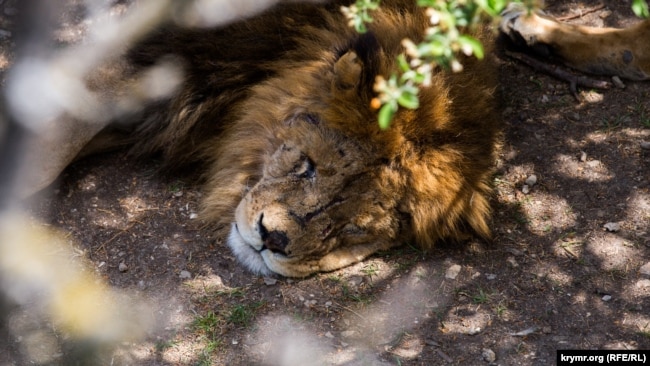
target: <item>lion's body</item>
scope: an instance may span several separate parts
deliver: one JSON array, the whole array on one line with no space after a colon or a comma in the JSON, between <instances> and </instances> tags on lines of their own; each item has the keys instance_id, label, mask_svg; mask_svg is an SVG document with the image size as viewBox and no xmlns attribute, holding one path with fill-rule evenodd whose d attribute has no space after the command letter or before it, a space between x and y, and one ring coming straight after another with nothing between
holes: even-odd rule
<instances>
[{"instance_id":1,"label":"lion's body","mask_svg":"<svg viewBox=\"0 0 650 366\"><path fill-rule=\"evenodd\" d=\"M537 52L545 56L555 56L574 69L589 73L603 75L613 75L632 80L645 80L650 78L650 44L648 40L650 36L650 20L646 20L628 28L623 29L587 27L568 24L559 22L541 12L530 12L521 6L515 5L504 13L501 30L516 42L532 48Z\"/></svg>"},{"instance_id":2,"label":"lion's body","mask_svg":"<svg viewBox=\"0 0 650 366\"><path fill-rule=\"evenodd\" d=\"M255 273L300 276L337 269L360 260L380 250L410 242L428 250L439 240L460 240L470 235L489 238L490 182L500 139L500 125L494 95L495 70L489 61L464 60L466 69L462 73L437 72L430 87L420 89L420 107L416 110L399 110L390 128L382 132L377 123L377 111L370 107L376 75L387 77L396 70L395 59L402 50L401 39L421 40L429 18L410 0L384 0L367 35L356 34L339 10L341 5L350 2L341 0L319 5L290 3L279 5L258 17L215 30L166 28L134 47L120 63L123 67L120 83L98 76L93 88L124 84L161 59L180 60L184 75L179 88L169 97L150 105L138 117L138 122L125 129L110 127L97 137L82 154L99 145L128 144L135 154L161 153L167 166L201 168L205 188L202 217L212 228L230 226L228 243L239 261ZM563 38L574 49L564 52L568 61L589 70L609 68L584 63L598 58L597 46L583 40L592 36L609 51L621 45L623 56L628 49L644 49L630 34L612 31L603 32L560 26L545 18L528 18L520 13L502 23L502 29L511 35L530 19L549 25L535 39L547 41L559 50L565 49ZM641 64L631 72L643 79L649 74L645 59L634 53L633 61ZM55 169L70 162L65 157L54 163ZM631 31L646 34L648 26L642 25ZM625 56L608 59L614 62L628 60ZM83 136L87 140L96 130Z\"/></svg>"}]
</instances>

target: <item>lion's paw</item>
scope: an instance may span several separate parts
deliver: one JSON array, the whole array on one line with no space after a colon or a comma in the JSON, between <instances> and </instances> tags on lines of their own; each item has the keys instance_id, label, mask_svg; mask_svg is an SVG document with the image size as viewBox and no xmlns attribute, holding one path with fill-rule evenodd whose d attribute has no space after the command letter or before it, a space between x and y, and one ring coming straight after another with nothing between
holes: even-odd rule
<instances>
[{"instance_id":1,"label":"lion's paw","mask_svg":"<svg viewBox=\"0 0 650 366\"><path fill-rule=\"evenodd\" d=\"M543 14L540 10L534 12L521 3L510 3L501 14L501 19L499 27L500 31L511 39L515 43L522 46L533 46L538 43L538 35L545 30L539 22L538 14Z\"/></svg>"}]
</instances>

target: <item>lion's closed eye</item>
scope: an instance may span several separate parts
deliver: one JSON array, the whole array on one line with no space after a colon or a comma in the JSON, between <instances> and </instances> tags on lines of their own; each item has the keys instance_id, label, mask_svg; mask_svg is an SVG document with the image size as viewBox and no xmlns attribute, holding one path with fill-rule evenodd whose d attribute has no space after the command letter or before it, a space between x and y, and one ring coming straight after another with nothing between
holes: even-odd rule
<instances>
[{"instance_id":1,"label":"lion's closed eye","mask_svg":"<svg viewBox=\"0 0 650 366\"><path fill-rule=\"evenodd\" d=\"M304 155L301 155L301 159L295 167L292 173L298 178L303 179L313 179L316 175L316 170L314 162L308 157Z\"/></svg>"}]
</instances>

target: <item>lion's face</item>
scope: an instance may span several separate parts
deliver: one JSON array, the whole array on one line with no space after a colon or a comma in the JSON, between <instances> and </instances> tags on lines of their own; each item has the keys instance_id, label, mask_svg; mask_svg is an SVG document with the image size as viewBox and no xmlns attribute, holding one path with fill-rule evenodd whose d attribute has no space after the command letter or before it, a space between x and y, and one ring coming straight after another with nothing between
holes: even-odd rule
<instances>
[{"instance_id":1,"label":"lion's face","mask_svg":"<svg viewBox=\"0 0 650 366\"><path fill-rule=\"evenodd\" d=\"M289 128L281 138L282 143L265 161L260 180L245 193L237 207L229 238L229 244L240 261L254 272L264 274L277 273L285 276L300 277L316 272L333 270L361 260L369 254L385 247L398 231L399 222L395 217L394 202L383 194L381 183L384 166L372 158L359 142L314 122L314 116L304 115L296 118L295 125Z\"/></svg>"}]
</instances>

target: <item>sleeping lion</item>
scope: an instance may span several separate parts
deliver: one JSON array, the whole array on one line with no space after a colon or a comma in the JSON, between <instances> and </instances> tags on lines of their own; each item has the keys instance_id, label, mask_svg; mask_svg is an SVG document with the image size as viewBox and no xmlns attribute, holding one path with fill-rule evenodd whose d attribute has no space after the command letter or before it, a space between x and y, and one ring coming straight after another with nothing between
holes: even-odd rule
<instances>
[{"instance_id":1,"label":"sleeping lion","mask_svg":"<svg viewBox=\"0 0 650 366\"><path fill-rule=\"evenodd\" d=\"M383 0L366 34L359 35L349 25L339 8L350 0L337 0L324 3L282 3L254 18L215 29L182 29L177 26L164 27L130 49L123 58L88 78L88 84L110 102L128 83L161 59L174 61L183 74L179 87L170 95L151 104L132 118L136 123L112 122L101 131L77 129L85 123L70 118L60 121L61 136L39 145L41 150L39 188L51 182L71 160L113 146L129 146L134 155L161 154L166 166L200 168L204 190L201 216L211 228L230 227L227 243L243 266L256 274L301 277L345 267L381 250L411 242L427 250L440 240L460 241L471 236L489 239L491 179L501 135L501 124L494 97L496 69L488 56L484 62L465 58L463 73L437 72L430 86L421 88L419 109L397 111L388 130L380 130L371 101L375 96L373 85L378 74L386 78L397 69L396 56L403 52L402 39L421 40L430 18L410 0ZM620 38L618 33L555 25L552 20L509 9L501 28L512 37L547 43L562 54L563 46L574 34L580 40L593 33L602 39ZM571 46L567 61L588 71L614 71L625 77L647 78L647 61L635 54L633 44L625 45L619 58L600 58L596 67L571 56L576 48L590 59L591 42ZM44 146L65 146L55 151L42 151ZM490 43L491 33L486 31L482 41ZM620 43L604 43L613 50ZM599 55L610 50L598 47ZM529 21L551 26L537 27Z\"/></svg>"}]
</instances>

